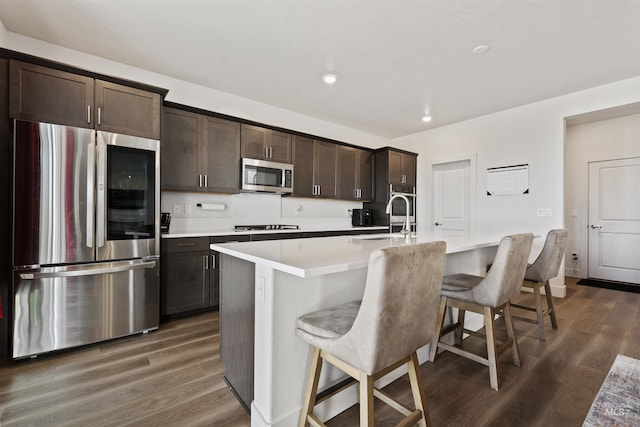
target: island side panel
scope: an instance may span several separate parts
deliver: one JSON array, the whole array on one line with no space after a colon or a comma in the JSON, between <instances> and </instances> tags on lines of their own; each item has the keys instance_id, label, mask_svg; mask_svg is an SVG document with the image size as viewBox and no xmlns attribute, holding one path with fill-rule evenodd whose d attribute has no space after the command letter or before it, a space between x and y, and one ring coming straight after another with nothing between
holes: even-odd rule
<instances>
[{"instance_id":1,"label":"island side panel","mask_svg":"<svg viewBox=\"0 0 640 427\"><path fill-rule=\"evenodd\" d=\"M362 298L368 269L364 268L345 272L305 278L274 270L259 264L256 267L256 281L264 280L264 298L256 298L256 327L255 394L252 406L252 426L270 426L285 427L297 425L311 352L310 346L295 334L296 319L304 314ZM335 415L357 402L355 388L352 399L333 400L327 408L316 408L317 414L325 419ZM323 389L345 377L344 373L325 363L318 388Z\"/></svg>"},{"instance_id":2,"label":"island side panel","mask_svg":"<svg viewBox=\"0 0 640 427\"><path fill-rule=\"evenodd\" d=\"M255 264L228 255L220 254L220 273L221 277L220 292L220 355L225 367L225 379L248 412L254 395L254 314Z\"/></svg>"}]
</instances>

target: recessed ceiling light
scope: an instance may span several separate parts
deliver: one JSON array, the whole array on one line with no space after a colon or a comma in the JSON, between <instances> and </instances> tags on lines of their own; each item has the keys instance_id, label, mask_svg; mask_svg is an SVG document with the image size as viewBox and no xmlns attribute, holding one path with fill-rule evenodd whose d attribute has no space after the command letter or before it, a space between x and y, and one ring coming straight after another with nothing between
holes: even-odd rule
<instances>
[{"instance_id":1,"label":"recessed ceiling light","mask_svg":"<svg viewBox=\"0 0 640 427\"><path fill-rule=\"evenodd\" d=\"M324 75L323 75L322 79L325 84L330 85L334 84L337 80L337 76L334 74L326 74Z\"/></svg>"},{"instance_id":2,"label":"recessed ceiling light","mask_svg":"<svg viewBox=\"0 0 640 427\"><path fill-rule=\"evenodd\" d=\"M482 55L486 53L489 49L489 46L485 45L478 45L471 51L475 54L478 55Z\"/></svg>"},{"instance_id":3,"label":"recessed ceiling light","mask_svg":"<svg viewBox=\"0 0 640 427\"><path fill-rule=\"evenodd\" d=\"M424 115L426 116L423 116L422 121L425 122L430 122L432 120L432 116L428 115Z\"/></svg>"}]
</instances>

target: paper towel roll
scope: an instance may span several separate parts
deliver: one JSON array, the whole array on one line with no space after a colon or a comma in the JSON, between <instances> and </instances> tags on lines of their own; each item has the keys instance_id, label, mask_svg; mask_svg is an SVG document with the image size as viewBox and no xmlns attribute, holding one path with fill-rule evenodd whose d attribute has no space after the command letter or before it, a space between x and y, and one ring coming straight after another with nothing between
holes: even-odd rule
<instances>
[{"instance_id":1,"label":"paper towel roll","mask_svg":"<svg viewBox=\"0 0 640 427\"><path fill-rule=\"evenodd\" d=\"M204 203L199 203L196 205L202 209L202 210L215 211L222 211L226 210L226 205L224 204Z\"/></svg>"}]
</instances>

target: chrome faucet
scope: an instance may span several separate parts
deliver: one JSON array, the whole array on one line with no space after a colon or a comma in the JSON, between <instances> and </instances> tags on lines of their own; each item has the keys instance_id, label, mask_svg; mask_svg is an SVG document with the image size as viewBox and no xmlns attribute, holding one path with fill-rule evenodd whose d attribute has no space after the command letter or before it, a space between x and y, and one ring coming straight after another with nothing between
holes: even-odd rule
<instances>
[{"instance_id":1,"label":"chrome faucet","mask_svg":"<svg viewBox=\"0 0 640 427\"><path fill-rule=\"evenodd\" d=\"M395 194L391 196L391 197L386 207L386 212L387 214L391 213L391 209L393 200L397 198L403 198L406 204L406 219L403 225L401 232L407 240L411 238L410 214L410 202L407 196L400 194Z\"/></svg>"}]
</instances>

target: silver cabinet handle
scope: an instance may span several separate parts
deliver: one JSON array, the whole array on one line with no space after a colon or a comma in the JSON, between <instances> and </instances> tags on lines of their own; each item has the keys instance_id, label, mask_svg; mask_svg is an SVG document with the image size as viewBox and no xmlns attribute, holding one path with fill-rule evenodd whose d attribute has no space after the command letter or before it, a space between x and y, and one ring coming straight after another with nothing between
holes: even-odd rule
<instances>
[{"instance_id":1,"label":"silver cabinet handle","mask_svg":"<svg viewBox=\"0 0 640 427\"><path fill-rule=\"evenodd\" d=\"M318 191L317 195L321 195L321 185L319 184L316 186L318 187Z\"/></svg>"},{"instance_id":2,"label":"silver cabinet handle","mask_svg":"<svg viewBox=\"0 0 640 427\"><path fill-rule=\"evenodd\" d=\"M208 174L205 174L204 177L204 187L207 188L208 186Z\"/></svg>"},{"instance_id":3,"label":"silver cabinet handle","mask_svg":"<svg viewBox=\"0 0 640 427\"><path fill-rule=\"evenodd\" d=\"M196 244L194 243L179 243L178 246L181 247L185 247L196 246Z\"/></svg>"},{"instance_id":4,"label":"silver cabinet handle","mask_svg":"<svg viewBox=\"0 0 640 427\"><path fill-rule=\"evenodd\" d=\"M211 269L215 269L215 266L216 256L212 254L211 256L210 254L211 260Z\"/></svg>"},{"instance_id":5,"label":"silver cabinet handle","mask_svg":"<svg viewBox=\"0 0 640 427\"><path fill-rule=\"evenodd\" d=\"M269 158L269 147L266 147L265 145L265 158Z\"/></svg>"},{"instance_id":6,"label":"silver cabinet handle","mask_svg":"<svg viewBox=\"0 0 640 427\"><path fill-rule=\"evenodd\" d=\"M91 107L89 104L87 107L88 114L87 112L87 123L90 124L91 122Z\"/></svg>"},{"instance_id":7,"label":"silver cabinet handle","mask_svg":"<svg viewBox=\"0 0 640 427\"><path fill-rule=\"evenodd\" d=\"M273 158L273 147L269 147L269 158Z\"/></svg>"},{"instance_id":8,"label":"silver cabinet handle","mask_svg":"<svg viewBox=\"0 0 640 427\"><path fill-rule=\"evenodd\" d=\"M590 228L593 229L602 229L602 226L598 225L595 225L594 224L590 225Z\"/></svg>"},{"instance_id":9,"label":"silver cabinet handle","mask_svg":"<svg viewBox=\"0 0 640 427\"><path fill-rule=\"evenodd\" d=\"M443 225L441 223L437 222L435 222L434 225L437 226Z\"/></svg>"},{"instance_id":10,"label":"silver cabinet handle","mask_svg":"<svg viewBox=\"0 0 640 427\"><path fill-rule=\"evenodd\" d=\"M98 107L97 114L98 114L97 121L97 125L100 126L101 124L101 107Z\"/></svg>"},{"instance_id":11,"label":"silver cabinet handle","mask_svg":"<svg viewBox=\"0 0 640 427\"><path fill-rule=\"evenodd\" d=\"M199 174L199 185L197 186L201 187L204 185L202 185L203 183L203 179L202 174Z\"/></svg>"},{"instance_id":12,"label":"silver cabinet handle","mask_svg":"<svg viewBox=\"0 0 640 427\"><path fill-rule=\"evenodd\" d=\"M48 278L65 277L75 277L96 275L129 271L132 270L146 268L144 269L154 268L156 265L156 261L144 261L134 264L118 265L109 267L95 268L91 268L83 270L60 271L56 272L44 272L22 273L20 274L20 278L24 280L32 280Z\"/></svg>"},{"instance_id":13,"label":"silver cabinet handle","mask_svg":"<svg viewBox=\"0 0 640 427\"><path fill-rule=\"evenodd\" d=\"M203 270L208 270L209 268L209 259L208 255L204 255L203 258Z\"/></svg>"}]
</instances>

